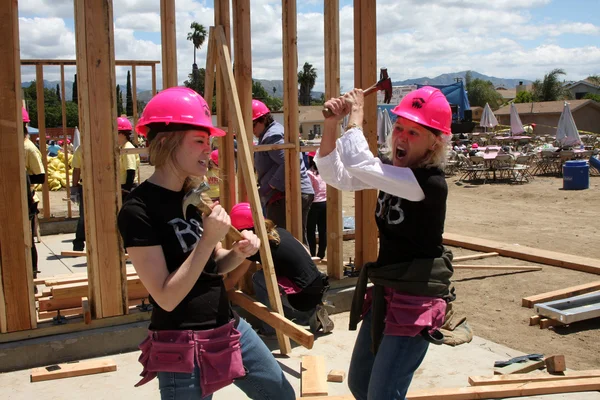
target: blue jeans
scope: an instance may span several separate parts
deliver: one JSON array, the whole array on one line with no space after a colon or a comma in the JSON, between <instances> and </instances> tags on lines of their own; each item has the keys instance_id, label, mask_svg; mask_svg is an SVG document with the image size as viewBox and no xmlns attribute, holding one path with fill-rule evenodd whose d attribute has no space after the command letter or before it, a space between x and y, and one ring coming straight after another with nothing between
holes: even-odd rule
<instances>
[{"instance_id":1,"label":"blue jeans","mask_svg":"<svg viewBox=\"0 0 600 400\"><path fill-rule=\"evenodd\" d=\"M282 302L285 317L300 325L308 325L309 319L314 312L314 310L304 311L300 311L293 308L287 299L287 295L282 295ZM268 307L272 310L268 297L268 294L263 270L259 270L252 276L253 286L257 300ZM262 333L269 335L275 334L275 330L269 325L265 323L262 323Z\"/></svg>"},{"instance_id":2,"label":"blue jeans","mask_svg":"<svg viewBox=\"0 0 600 400\"><path fill-rule=\"evenodd\" d=\"M241 344L243 365L248 372L245 377L237 380L233 383L252 399L294 400L296 396L292 387L285 377L281 368L264 343L245 320L241 319L237 328L241 334ZM196 364L193 374L162 372L158 372L159 386L162 400L177 400L212 399L212 395L202 397L200 382L200 376L201 372Z\"/></svg>"},{"instance_id":3,"label":"blue jeans","mask_svg":"<svg viewBox=\"0 0 600 400\"><path fill-rule=\"evenodd\" d=\"M426 355L429 343L420 335L413 337L406 337L385 335L375 356L371 350L371 311L369 311L362 322L352 355L348 378L348 386L357 400L404 400L414 374Z\"/></svg>"}]
</instances>

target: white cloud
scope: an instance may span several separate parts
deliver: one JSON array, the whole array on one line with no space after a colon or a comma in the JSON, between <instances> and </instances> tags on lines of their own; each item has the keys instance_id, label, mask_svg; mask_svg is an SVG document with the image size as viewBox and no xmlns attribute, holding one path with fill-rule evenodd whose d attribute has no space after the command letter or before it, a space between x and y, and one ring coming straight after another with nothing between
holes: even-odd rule
<instances>
[{"instance_id":1,"label":"white cloud","mask_svg":"<svg viewBox=\"0 0 600 400\"><path fill-rule=\"evenodd\" d=\"M158 13L146 12L147 13L135 14L127 14L123 16L116 18L115 23L115 27L122 28L131 29L136 31L147 32L160 32L161 26L160 16Z\"/></svg>"}]
</instances>

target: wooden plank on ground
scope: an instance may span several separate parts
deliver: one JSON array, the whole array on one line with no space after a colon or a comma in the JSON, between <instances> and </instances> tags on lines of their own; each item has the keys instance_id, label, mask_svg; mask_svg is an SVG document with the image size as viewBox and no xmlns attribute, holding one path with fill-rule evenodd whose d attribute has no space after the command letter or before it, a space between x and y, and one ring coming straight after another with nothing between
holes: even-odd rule
<instances>
[{"instance_id":1,"label":"wooden plank on ground","mask_svg":"<svg viewBox=\"0 0 600 400\"><path fill-rule=\"evenodd\" d=\"M112 359L103 359L101 360L90 360L71 363L66 363L54 365L46 367L32 369L30 377L32 382L36 382L80 376L95 374L106 372L112 372L117 370L117 365Z\"/></svg>"},{"instance_id":2,"label":"wooden plank on ground","mask_svg":"<svg viewBox=\"0 0 600 400\"><path fill-rule=\"evenodd\" d=\"M531 317L530 316L529 324L530 326L534 326L539 324L541 319L542 318L538 315L536 315Z\"/></svg>"},{"instance_id":3,"label":"wooden plank on ground","mask_svg":"<svg viewBox=\"0 0 600 400\"><path fill-rule=\"evenodd\" d=\"M494 374L497 375L522 374L536 370L545 367L545 360L534 361L536 360L526 360L528 361L518 363L514 363L504 367L498 367L494 368Z\"/></svg>"},{"instance_id":4,"label":"wooden plank on ground","mask_svg":"<svg viewBox=\"0 0 600 400\"><path fill-rule=\"evenodd\" d=\"M76 298L81 299L81 297L86 297L88 290L88 282L78 282L80 283L75 283L53 286L52 289L52 297L55 299L59 299ZM135 298L147 297L148 293L138 276L129 276L127 279L127 289L130 294L136 296Z\"/></svg>"},{"instance_id":5,"label":"wooden plank on ground","mask_svg":"<svg viewBox=\"0 0 600 400\"><path fill-rule=\"evenodd\" d=\"M492 252L490 253L484 253L465 256L453 257L453 262L482 259L486 258L495 257L499 255L500 254L496 252Z\"/></svg>"},{"instance_id":6,"label":"wooden plank on ground","mask_svg":"<svg viewBox=\"0 0 600 400\"><path fill-rule=\"evenodd\" d=\"M453 264L453 269L476 270L501 271L539 271L543 269L543 267L529 266L523 266L501 265L477 265L457 264Z\"/></svg>"},{"instance_id":7,"label":"wooden plank on ground","mask_svg":"<svg viewBox=\"0 0 600 400\"><path fill-rule=\"evenodd\" d=\"M308 396L327 396L328 392L325 368L325 360L323 356L302 356L301 363L301 397Z\"/></svg>"},{"instance_id":8,"label":"wooden plank on ground","mask_svg":"<svg viewBox=\"0 0 600 400\"><path fill-rule=\"evenodd\" d=\"M569 393L578 392L596 391L600 390L600 378L584 378L578 379L542 382L518 383L514 384L481 386L454 388L417 390L409 391L406 397L407 400L462 400L489 399L530 396L549 394Z\"/></svg>"},{"instance_id":9,"label":"wooden plank on ground","mask_svg":"<svg viewBox=\"0 0 600 400\"><path fill-rule=\"evenodd\" d=\"M548 318L541 318L539 323L540 329L546 329L552 327L566 325L562 323L562 322Z\"/></svg>"},{"instance_id":10,"label":"wooden plank on ground","mask_svg":"<svg viewBox=\"0 0 600 400\"><path fill-rule=\"evenodd\" d=\"M522 306L524 307L533 308L535 304L547 302L555 300L559 300L600 290L600 281L596 281L584 284L544 293L526 297L522 299Z\"/></svg>"},{"instance_id":11,"label":"wooden plank on ground","mask_svg":"<svg viewBox=\"0 0 600 400\"><path fill-rule=\"evenodd\" d=\"M314 335L300 326L290 321L280 314L272 311L266 306L238 290L228 292L229 298L232 302L271 326L278 331L282 332L299 344L308 349L312 349L314 342Z\"/></svg>"},{"instance_id":12,"label":"wooden plank on ground","mask_svg":"<svg viewBox=\"0 0 600 400\"><path fill-rule=\"evenodd\" d=\"M333 382L340 383L344 381L346 374L346 372L342 370L332 370L328 373L327 377L327 381L329 382Z\"/></svg>"},{"instance_id":13,"label":"wooden plank on ground","mask_svg":"<svg viewBox=\"0 0 600 400\"><path fill-rule=\"evenodd\" d=\"M505 375L483 376L472 376L468 378L470 386L498 385L501 384L509 384L529 382L537 382L554 381L569 380L587 378L600 378L600 370L589 370L587 371L566 371L562 374L558 375L553 375L545 373L533 374L519 374Z\"/></svg>"},{"instance_id":14,"label":"wooden plank on ground","mask_svg":"<svg viewBox=\"0 0 600 400\"><path fill-rule=\"evenodd\" d=\"M553 356L548 357L544 360L546 361L546 365L548 372L553 373L557 373L564 372L566 369L566 363L565 356L563 355L555 355Z\"/></svg>"},{"instance_id":15,"label":"wooden plank on ground","mask_svg":"<svg viewBox=\"0 0 600 400\"><path fill-rule=\"evenodd\" d=\"M81 307L84 319L84 323L86 324L90 324L92 319L91 314L91 309L89 303L89 301L87 297L82 297L81 303L82 305Z\"/></svg>"},{"instance_id":16,"label":"wooden plank on ground","mask_svg":"<svg viewBox=\"0 0 600 400\"><path fill-rule=\"evenodd\" d=\"M490 240L449 233L444 233L444 238L443 243L450 246L462 247L467 249L485 252L497 252L501 256L514 258L537 263L549 265L596 274L600 274L600 260L561 253L512 244L508 244Z\"/></svg>"}]
</instances>

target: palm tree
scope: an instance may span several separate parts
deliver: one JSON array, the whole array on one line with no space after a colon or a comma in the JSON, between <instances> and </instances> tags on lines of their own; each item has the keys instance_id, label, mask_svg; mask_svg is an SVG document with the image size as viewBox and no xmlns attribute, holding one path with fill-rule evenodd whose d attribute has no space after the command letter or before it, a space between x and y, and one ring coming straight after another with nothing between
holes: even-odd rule
<instances>
[{"instance_id":1,"label":"palm tree","mask_svg":"<svg viewBox=\"0 0 600 400\"><path fill-rule=\"evenodd\" d=\"M303 105L310 105L311 99L311 91L315 84L317 76L317 71L312 65L306 61L302 69L298 74L298 83L300 84L299 97L300 103Z\"/></svg>"},{"instance_id":2,"label":"palm tree","mask_svg":"<svg viewBox=\"0 0 600 400\"><path fill-rule=\"evenodd\" d=\"M566 72L562 69L556 68L545 75L543 81L537 80L533 83L533 90L534 98L538 101L556 101L565 98L566 94L563 83L559 81L559 75L566 75Z\"/></svg>"},{"instance_id":3,"label":"palm tree","mask_svg":"<svg viewBox=\"0 0 600 400\"><path fill-rule=\"evenodd\" d=\"M207 34L206 30L205 30L204 26L196 22L192 22L189 28L194 30L188 33L187 40L193 41L194 49L194 69L197 69L196 58L196 50L202 46L205 41Z\"/></svg>"},{"instance_id":4,"label":"palm tree","mask_svg":"<svg viewBox=\"0 0 600 400\"><path fill-rule=\"evenodd\" d=\"M591 82L593 85L600 86L600 75L592 75L587 78L587 81Z\"/></svg>"}]
</instances>

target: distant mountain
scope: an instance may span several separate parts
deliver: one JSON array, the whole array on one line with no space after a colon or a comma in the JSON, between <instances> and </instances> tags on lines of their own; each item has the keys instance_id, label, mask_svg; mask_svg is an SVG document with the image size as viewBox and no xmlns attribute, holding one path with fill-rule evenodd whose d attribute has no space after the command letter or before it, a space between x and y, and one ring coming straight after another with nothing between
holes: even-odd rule
<instances>
[{"instance_id":1,"label":"distant mountain","mask_svg":"<svg viewBox=\"0 0 600 400\"><path fill-rule=\"evenodd\" d=\"M415 84L423 85L427 84L432 85L445 85L455 83L457 78L461 78L464 80L467 71L461 71L459 72L443 74L433 78L426 77L409 79L402 81L393 82L394 86L410 85ZM482 74L475 71L471 71L472 79L479 79L491 81L495 87L503 87L507 89L513 89L521 82L526 85L531 84L532 81L524 79L509 79L493 77Z\"/></svg>"}]
</instances>

